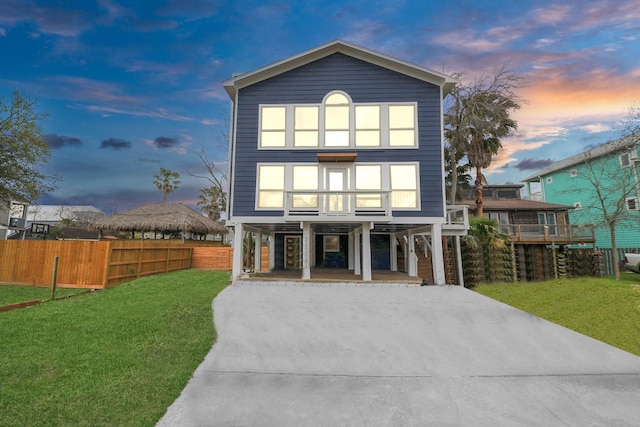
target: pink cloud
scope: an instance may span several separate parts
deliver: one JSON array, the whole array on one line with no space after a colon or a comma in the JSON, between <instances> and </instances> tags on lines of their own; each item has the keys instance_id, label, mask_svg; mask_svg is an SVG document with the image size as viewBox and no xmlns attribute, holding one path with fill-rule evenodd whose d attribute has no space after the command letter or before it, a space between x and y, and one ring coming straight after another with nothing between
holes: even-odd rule
<instances>
[{"instance_id":1,"label":"pink cloud","mask_svg":"<svg viewBox=\"0 0 640 427\"><path fill-rule=\"evenodd\" d=\"M70 76L51 77L46 79L47 84L55 85L56 89L62 93L66 98L77 101L88 102L99 102L131 105L130 104L138 105L143 102L140 98L125 94L122 88L118 85L113 83L88 79L82 77Z\"/></svg>"},{"instance_id":2,"label":"pink cloud","mask_svg":"<svg viewBox=\"0 0 640 427\"><path fill-rule=\"evenodd\" d=\"M88 110L94 112L109 113L144 117L159 118L177 121L193 121L192 118L176 114L164 109L157 109L153 111L144 109L138 110L117 108L106 106L92 105L87 107Z\"/></svg>"}]
</instances>

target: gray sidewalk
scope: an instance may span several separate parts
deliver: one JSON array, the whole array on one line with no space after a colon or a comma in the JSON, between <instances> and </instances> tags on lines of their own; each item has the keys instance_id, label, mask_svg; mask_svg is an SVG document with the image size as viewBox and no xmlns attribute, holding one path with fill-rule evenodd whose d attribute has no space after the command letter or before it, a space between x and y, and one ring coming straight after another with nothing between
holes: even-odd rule
<instances>
[{"instance_id":1,"label":"gray sidewalk","mask_svg":"<svg viewBox=\"0 0 640 427\"><path fill-rule=\"evenodd\" d=\"M427 287L388 285L235 282L214 300L214 315L219 339L188 385L157 425L162 426L204 426L395 425L542 426L640 426L640 358L457 286Z\"/></svg>"}]
</instances>

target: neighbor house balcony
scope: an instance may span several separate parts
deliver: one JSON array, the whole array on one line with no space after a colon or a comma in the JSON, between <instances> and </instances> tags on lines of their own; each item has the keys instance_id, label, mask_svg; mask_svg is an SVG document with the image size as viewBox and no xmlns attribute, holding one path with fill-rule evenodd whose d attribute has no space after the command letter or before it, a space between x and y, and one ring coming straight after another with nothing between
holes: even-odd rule
<instances>
[{"instance_id":1,"label":"neighbor house balcony","mask_svg":"<svg viewBox=\"0 0 640 427\"><path fill-rule=\"evenodd\" d=\"M594 227L591 225L557 225L551 224L547 225L537 224L510 224L498 226L501 232L509 235L514 243L533 244L570 244L595 243Z\"/></svg>"},{"instance_id":2,"label":"neighbor house balcony","mask_svg":"<svg viewBox=\"0 0 640 427\"><path fill-rule=\"evenodd\" d=\"M294 221L302 221L311 219L332 222L339 222L347 220L368 221L388 221L392 220L391 203L391 191L369 190L345 191L306 191L286 191L284 195L284 210L285 220Z\"/></svg>"}]
</instances>

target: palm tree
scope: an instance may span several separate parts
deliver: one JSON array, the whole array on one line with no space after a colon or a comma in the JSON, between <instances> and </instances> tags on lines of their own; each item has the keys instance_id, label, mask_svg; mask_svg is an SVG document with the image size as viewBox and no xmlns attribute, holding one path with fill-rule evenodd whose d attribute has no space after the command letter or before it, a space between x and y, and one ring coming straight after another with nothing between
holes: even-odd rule
<instances>
[{"instance_id":1,"label":"palm tree","mask_svg":"<svg viewBox=\"0 0 640 427\"><path fill-rule=\"evenodd\" d=\"M470 142L467 154L470 166L476 170L476 211L478 216L483 216L483 185L486 181L482 170L489 167L493 157L502 147L501 139L507 136L513 130L517 130L517 122L510 117L510 111L520 107L519 103L511 97L496 91L486 91L475 94L467 99L469 115L468 115Z\"/></svg>"},{"instance_id":2,"label":"palm tree","mask_svg":"<svg viewBox=\"0 0 640 427\"><path fill-rule=\"evenodd\" d=\"M467 156L469 166L476 169L477 209L477 216L483 215L482 185L485 181L482 170L490 166L492 158L502 147L501 139L517 128L517 122L510 117L511 111L519 108L523 101L514 91L520 84L523 78L506 70L508 63L494 71L491 76L483 75L470 85L459 84L450 92L448 108L444 117L445 131L445 138L448 143L449 155L451 160L448 169L451 188L449 193L450 203L455 203L457 196L458 175L460 171L457 167L457 160ZM455 76L460 80L463 75L459 73Z\"/></svg>"},{"instance_id":3,"label":"palm tree","mask_svg":"<svg viewBox=\"0 0 640 427\"><path fill-rule=\"evenodd\" d=\"M166 202L167 196L177 189L179 184L182 182L177 179L180 177L179 173L171 170L160 167L160 175L154 175L154 183L158 189L162 191L163 195L163 203Z\"/></svg>"}]
</instances>

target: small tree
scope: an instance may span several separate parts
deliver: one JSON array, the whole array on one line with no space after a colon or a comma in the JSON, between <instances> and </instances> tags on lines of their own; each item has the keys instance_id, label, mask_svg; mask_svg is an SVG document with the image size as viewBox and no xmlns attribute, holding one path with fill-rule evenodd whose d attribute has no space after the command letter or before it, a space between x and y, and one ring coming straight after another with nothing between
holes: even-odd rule
<instances>
[{"instance_id":1,"label":"small tree","mask_svg":"<svg viewBox=\"0 0 640 427\"><path fill-rule=\"evenodd\" d=\"M584 195L581 208L575 215L588 216L595 226L606 226L610 232L613 266L616 280L620 280L620 272L616 238L616 227L625 223L631 223L636 224L639 218L636 205L629 209L628 200L634 198L637 204L638 186L636 179L636 165L632 163L626 167L620 167L618 157L622 153L618 151L602 158L593 159L588 152L584 154L584 166L581 170L581 181L586 183L587 190L578 187L578 181L575 188L571 187L565 190ZM633 147L640 141L638 137Z\"/></svg>"},{"instance_id":2,"label":"small tree","mask_svg":"<svg viewBox=\"0 0 640 427\"><path fill-rule=\"evenodd\" d=\"M8 203L12 200L36 201L42 192L53 191L59 178L55 175L48 175L43 170L50 158L50 150L45 141L43 132L40 122L46 118L46 114L37 111L37 99L33 98L22 92L14 91L9 101L0 97L0 202Z\"/></svg>"},{"instance_id":3,"label":"small tree","mask_svg":"<svg viewBox=\"0 0 640 427\"><path fill-rule=\"evenodd\" d=\"M207 153L203 147L197 154L201 163L205 169L205 173L201 174L186 171L191 176L207 180L211 186L203 188L199 192L199 200L197 204L206 213L208 217L215 220L219 220L226 209L227 201L227 187L228 183L227 166L227 161L217 162L209 158ZM224 134L218 136L219 151L225 158L228 151L228 142Z\"/></svg>"},{"instance_id":4,"label":"small tree","mask_svg":"<svg viewBox=\"0 0 640 427\"><path fill-rule=\"evenodd\" d=\"M176 190L181 182L178 178L180 177L179 173L171 170L160 167L160 175L154 175L154 183L158 189L162 191L163 195L163 203L165 202L169 194Z\"/></svg>"}]
</instances>

